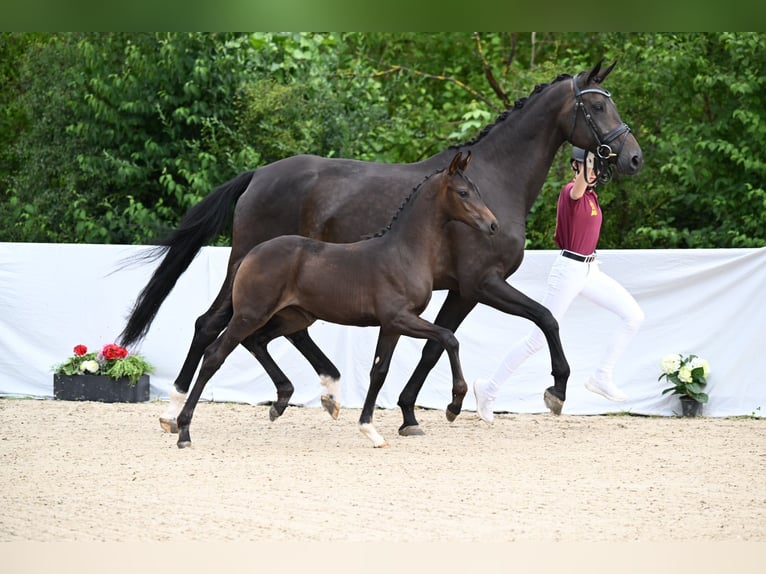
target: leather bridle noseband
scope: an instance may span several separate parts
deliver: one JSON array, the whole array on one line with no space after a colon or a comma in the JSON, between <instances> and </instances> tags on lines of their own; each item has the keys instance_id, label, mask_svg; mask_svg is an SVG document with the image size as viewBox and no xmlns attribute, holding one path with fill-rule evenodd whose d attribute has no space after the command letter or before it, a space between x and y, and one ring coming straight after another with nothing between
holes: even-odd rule
<instances>
[{"instance_id":1,"label":"leather bridle noseband","mask_svg":"<svg viewBox=\"0 0 766 574\"><path fill-rule=\"evenodd\" d=\"M611 99L611 93L601 88L589 88L581 91L577 85L576 77L572 77L572 82L575 100L573 123L569 139L571 141L576 125L579 111L581 110L588 126L598 143L594 165L597 182L604 184L611 180L612 174L612 168L610 164L621 152L630 129L628 125L624 123L602 137L598 128L583 101L582 96L587 93L597 93ZM609 144L621 136L624 136L616 154ZM596 181L587 183L592 185Z\"/></svg>"}]
</instances>

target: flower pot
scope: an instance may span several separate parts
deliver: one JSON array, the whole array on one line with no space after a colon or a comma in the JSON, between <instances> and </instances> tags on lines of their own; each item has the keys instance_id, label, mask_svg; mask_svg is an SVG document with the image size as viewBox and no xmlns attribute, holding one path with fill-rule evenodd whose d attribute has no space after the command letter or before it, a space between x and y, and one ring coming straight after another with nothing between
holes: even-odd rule
<instances>
[{"instance_id":1,"label":"flower pot","mask_svg":"<svg viewBox=\"0 0 766 574\"><path fill-rule=\"evenodd\" d=\"M682 410L682 416L687 417L695 417L699 414L701 414L702 403L698 402L693 398L686 395L680 395L680 399Z\"/></svg>"},{"instance_id":2,"label":"flower pot","mask_svg":"<svg viewBox=\"0 0 766 574\"><path fill-rule=\"evenodd\" d=\"M82 374L69 376L55 373L53 381L54 398L58 400L83 401L94 401L111 403L120 402L132 403L149 401L149 375L144 375L132 386L127 378L116 379L103 375L96 375Z\"/></svg>"}]
</instances>

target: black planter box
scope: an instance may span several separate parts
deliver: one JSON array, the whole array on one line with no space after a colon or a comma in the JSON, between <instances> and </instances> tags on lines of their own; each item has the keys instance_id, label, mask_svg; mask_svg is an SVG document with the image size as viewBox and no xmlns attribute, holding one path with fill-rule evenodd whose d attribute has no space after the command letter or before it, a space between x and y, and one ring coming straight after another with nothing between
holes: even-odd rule
<instances>
[{"instance_id":1,"label":"black planter box","mask_svg":"<svg viewBox=\"0 0 766 574\"><path fill-rule=\"evenodd\" d=\"M702 414L702 403L700 403L694 399L685 395L679 397L681 402L682 410L682 417L695 417Z\"/></svg>"},{"instance_id":2,"label":"black planter box","mask_svg":"<svg viewBox=\"0 0 766 574\"><path fill-rule=\"evenodd\" d=\"M111 403L120 402L133 403L149 401L149 375L143 375L133 387L127 378L115 379L102 375L89 375L85 374L72 376L55 374L53 380L54 398L58 400L81 401L94 401Z\"/></svg>"}]
</instances>

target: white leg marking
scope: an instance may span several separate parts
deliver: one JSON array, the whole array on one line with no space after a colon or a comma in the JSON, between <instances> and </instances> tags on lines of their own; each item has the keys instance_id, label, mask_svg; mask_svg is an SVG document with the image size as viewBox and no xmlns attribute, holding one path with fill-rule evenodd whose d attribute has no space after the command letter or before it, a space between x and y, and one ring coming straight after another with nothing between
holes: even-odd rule
<instances>
[{"instance_id":1,"label":"white leg marking","mask_svg":"<svg viewBox=\"0 0 766 574\"><path fill-rule=\"evenodd\" d=\"M176 419L184 405L187 397L187 393L181 393L176 390L174 386L172 386L169 395L169 400L167 408L161 418L171 420Z\"/></svg>"},{"instance_id":2,"label":"white leg marking","mask_svg":"<svg viewBox=\"0 0 766 574\"><path fill-rule=\"evenodd\" d=\"M341 390L340 383L340 379L336 379L325 375L320 375L320 384L326 388L327 392L326 394L332 399L340 406Z\"/></svg>"},{"instance_id":3,"label":"white leg marking","mask_svg":"<svg viewBox=\"0 0 766 574\"><path fill-rule=\"evenodd\" d=\"M359 431L372 441L374 448L380 448L386 447L389 445L382 436L377 431L374 426L370 423L363 424L359 424Z\"/></svg>"}]
</instances>

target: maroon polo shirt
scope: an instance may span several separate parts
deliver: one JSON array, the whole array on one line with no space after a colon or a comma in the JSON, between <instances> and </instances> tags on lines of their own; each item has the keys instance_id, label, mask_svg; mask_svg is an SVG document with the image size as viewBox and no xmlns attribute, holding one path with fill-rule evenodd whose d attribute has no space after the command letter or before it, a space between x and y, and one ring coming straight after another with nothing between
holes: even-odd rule
<instances>
[{"instance_id":1,"label":"maroon polo shirt","mask_svg":"<svg viewBox=\"0 0 766 574\"><path fill-rule=\"evenodd\" d=\"M574 201L570 196L570 191L574 184L573 180L563 187L558 198L556 231L554 238L556 243L560 248L584 255L590 255L595 251L599 239L602 220L602 213L598 201L598 196L594 190L588 188L580 199Z\"/></svg>"}]
</instances>

